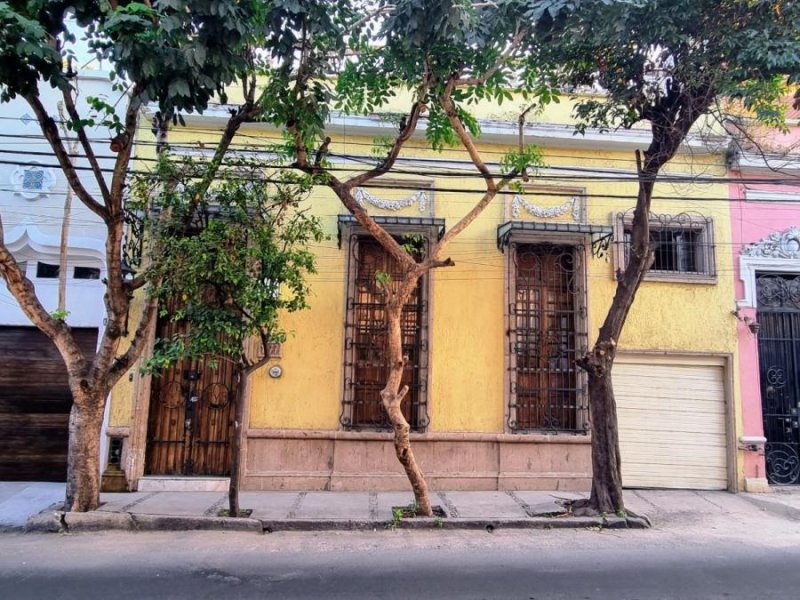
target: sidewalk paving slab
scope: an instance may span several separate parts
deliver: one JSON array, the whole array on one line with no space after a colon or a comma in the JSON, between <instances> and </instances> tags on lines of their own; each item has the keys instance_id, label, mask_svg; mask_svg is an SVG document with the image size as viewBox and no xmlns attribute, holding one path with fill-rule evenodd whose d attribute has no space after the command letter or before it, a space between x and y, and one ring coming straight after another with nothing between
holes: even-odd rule
<instances>
[{"instance_id":1,"label":"sidewalk paving slab","mask_svg":"<svg viewBox=\"0 0 800 600\"><path fill-rule=\"evenodd\" d=\"M370 520L369 494L362 492L309 492L302 497L298 506L294 508L293 513L289 518L304 519L317 519L321 518L330 519L359 520Z\"/></svg>"},{"instance_id":2,"label":"sidewalk paving slab","mask_svg":"<svg viewBox=\"0 0 800 600\"><path fill-rule=\"evenodd\" d=\"M655 506L658 511L681 512L687 512L699 515L718 512L719 508L695 492L690 490L637 490L637 494L648 502Z\"/></svg>"},{"instance_id":3,"label":"sidewalk paving slab","mask_svg":"<svg viewBox=\"0 0 800 600\"><path fill-rule=\"evenodd\" d=\"M0 529L9 528L19 528L24 526L28 517L52 506L58 504L63 505L65 493L65 484L48 482L4 482L2 487L4 500L0 501Z\"/></svg>"},{"instance_id":4,"label":"sidewalk paving slab","mask_svg":"<svg viewBox=\"0 0 800 600\"><path fill-rule=\"evenodd\" d=\"M132 507L146 499L153 496L156 492L132 492L128 493L101 493L101 505L97 510L103 512L126 512Z\"/></svg>"},{"instance_id":5,"label":"sidewalk paving slab","mask_svg":"<svg viewBox=\"0 0 800 600\"><path fill-rule=\"evenodd\" d=\"M437 495L447 499L448 506L446 510L449 517L458 517L470 519L505 519L524 518L529 516L521 505L505 492L499 491L479 491L477 492L442 492ZM452 514L452 509L456 510L456 514Z\"/></svg>"},{"instance_id":6,"label":"sidewalk paving slab","mask_svg":"<svg viewBox=\"0 0 800 600\"><path fill-rule=\"evenodd\" d=\"M252 509L251 518L271 520L276 519L286 519L296 502L297 504L299 492L240 492L240 509ZM227 503L223 506L227 507Z\"/></svg>"},{"instance_id":7,"label":"sidewalk paving slab","mask_svg":"<svg viewBox=\"0 0 800 600\"><path fill-rule=\"evenodd\" d=\"M227 500L227 495L219 492L154 492L126 510L132 514L145 514L179 516L217 516L216 508L221 507Z\"/></svg>"},{"instance_id":8,"label":"sidewalk paving slab","mask_svg":"<svg viewBox=\"0 0 800 600\"><path fill-rule=\"evenodd\" d=\"M564 505L565 502L583 499L589 495L572 492L542 491L517 491L512 493L526 504L531 514L545 515L546 514L557 514L566 512Z\"/></svg>"},{"instance_id":9,"label":"sidewalk paving slab","mask_svg":"<svg viewBox=\"0 0 800 600\"><path fill-rule=\"evenodd\" d=\"M773 493L763 494L755 494L749 493L741 494L743 500L765 511L793 520L800 520L800 490L797 490L792 493L786 493L781 490Z\"/></svg>"}]
</instances>

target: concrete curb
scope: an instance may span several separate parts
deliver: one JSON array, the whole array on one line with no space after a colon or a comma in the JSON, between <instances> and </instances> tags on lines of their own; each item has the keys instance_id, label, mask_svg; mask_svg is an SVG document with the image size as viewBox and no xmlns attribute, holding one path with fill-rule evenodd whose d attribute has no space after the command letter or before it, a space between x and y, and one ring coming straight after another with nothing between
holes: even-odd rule
<instances>
[{"instance_id":1,"label":"concrete curb","mask_svg":"<svg viewBox=\"0 0 800 600\"><path fill-rule=\"evenodd\" d=\"M103 512L71 513L56 511L43 513L30 517L25 528L25 532L49 532L74 533L112 530L135 531L187 531L194 530L217 531L246 531L260 534L284 531L355 531L397 529L419 530L430 529L465 530L484 530L491 533L499 529L563 529L570 528L646 529L652 526L646 517L633 516L625 517L544 517L493 519L465 518L415 518L398 520L342 519L284 519L262 520L251 518L180 516Z\"/></svg>"},{"instance_id":2,"label":"concrete curb","mask_svg":"<svg viewBox=\"0 0 800 600\"><path fill-rule=\"evenodd\" d=\"M800 508L796 508L778 501L771 500L762 494L740 494L743 498L752 504L772 514L793 520L800 520Z\"/></svg>"},{"instance_id":3,"label":"concrete curb","mask_svg":"<svg viewBox=\"0 0 800 600\"><path fill-rule=\"evenodd\" d=\"M216 517L189 517L157 515L130 514L133 525L133 530L140 531L177 531L200 530L233 531L251 531L259 534L264 532L262 522L256 519L246 518Z\"/></svg>"},{"instance_id":4,"label":"concrete curb","mask_svg":"<svg viewBox=\"0 0 800 600\"><path fill-rule=\"evenodd\" d=\"M63 521L64 512L60 511L45 511L28 518L23 529L26 533L34 532L45 533L57 533L65 531L65 527Z\"/></svg>"}]
</instances>

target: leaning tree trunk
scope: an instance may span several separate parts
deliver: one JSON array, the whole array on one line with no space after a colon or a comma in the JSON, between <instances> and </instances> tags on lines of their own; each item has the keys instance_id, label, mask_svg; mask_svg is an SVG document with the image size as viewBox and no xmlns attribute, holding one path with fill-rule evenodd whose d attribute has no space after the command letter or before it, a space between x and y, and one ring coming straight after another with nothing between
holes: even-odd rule
<instances>
[{"instance_id":1,"label":"leaning tree trunk","mask_svg":"<svg viewBox=\"0 0 800 600\"><path fill-rule=\"evenodd\" d=\"M416 461L410 443L410 426L402 411L402 403L408 392L408 386L401 387L403 373L407 358L402 353L401 319L403 308L416 287L420 274L412 271L406 275L399 285L399 289L392 293L386 307L386 321L388 329L388 353L389 375L385 386L381 393L382 402L393 429L396 456L403 467L414 492L416 507L416 514L424 516L433 516L428 487L423 474Z\"/></svg>"},{"instance_id":2,"label":"leaning tree trunk","mask_svg":"<svg viewBox=\"0 0 800 600\"><path fill-rule=\"evenodd\" d=\"M241 472L241 438L243 427L245 399L251 371L240 367L236 377L237 385L235 397L234 416L234 431L231 443L231 466L228 495L229 505L229 517L240 517L239 491Z\"/></svg>"},{"instance_id":3,"label":"leaning tree trunk","mask_svg":"<svg viewBox=\"0 0 800 600\"><path fill-rule=\"evenodd\" d=\"M616 405L611 376L611 368L613 364L613 349L610 355L602 350L603 346L596 345L592 352L592 366L589 370L588 388L589 392L589 407L592 424L592 485L590 499L588 505L593 512L606 513L617 513L624 510L624 505L622 493L621 466Z\"/></svg>"},{"instance_id":4,"label":"leaning tree trunk","mask_svg":"<svg viewBox=\"0 0 800 600\"><path fill-rule=\"evenodd\" d=\"M100 443L106 392L103 388L84 390L73 386L73 403L70 414L69 424L68 466L65 511L85 512L96 509L100 503Z\"/></svg>"},{"instance_id":5,"label":"leaning tree trunk","mask_svg":"<svg viewBox=\"0 0 800 600\"><path fill-rule=\"evenodd\" d=\"M652 259L649 223L649 214L654 183L661 165L647 164L644 169L639 169L639 190L631 231L631 247L628 263L624 271L619 274L616 292L605 320L599 332L597 341L589 353L576 363L588 372L589 405L592 437L592 487L589 501L574 505L592 513L619 513L624 512L617 412L612 380L612 369L619 338L636 294Z\"/></svg>"}]
</instances>

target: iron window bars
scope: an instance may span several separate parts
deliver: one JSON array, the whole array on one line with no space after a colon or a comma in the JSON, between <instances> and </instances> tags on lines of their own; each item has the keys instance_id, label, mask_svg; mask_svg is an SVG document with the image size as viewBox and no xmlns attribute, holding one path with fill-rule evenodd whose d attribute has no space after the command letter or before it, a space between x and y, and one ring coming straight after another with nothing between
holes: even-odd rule
<instances>
[{"instance_id":1,"label":"iron window bars","mask_svg":"<svg viewBox=\"0 0 800 600\"><path fill-rule=\"evenodd\" d=\"M650 213L650 238L653 248L653 263L644 278L651 280L700 282L711 283L716 282L715 250L712 219L699 214L685 212L674 215ZM615 214L615 270L623 270L628 265L631 249L631 230L633 218L633 209Z\"/></svg>"},{"instance_id":2,"label":"iron window bars","mask_svg":"<svg viewBox=\"0 0 800 600\"><path fill-rule=\"evenodd\" d=\"M586 351L587 337L585 323L584 291L582 281L582 247L547 243L512 243L507 280L509 304L509 405L506 422L512 432L533 432L538 431L584 433L589 429L585 376L574 361Z\"/></svg>"},{"instance_id":3,"label":"iron window bars","mask_svg":"<svg viewBox=\"0 0 800 600\"><path fill-rule=\"evenodd\" d=\"M368 236L355 232L349 236L348 247L349 252L346 309L344 361L344 389L340 423L347 430L386 430L392 427L381 401L380 392L385 385L389 369L387 362L387 330L385 320L385 297L375 276L378 271L387 273L392 281L398 281L402 275L397 264L377 241ZM402 351L408 360L404 370L402 383L410 388L403 402L403 412L413 431L423 432L429 423L427 401L428 295L429 279L427 275L420 278L414 295L404 308L401 317ZM423 252L427 251L429 237L423 236Z\"/></svg>"}]
</instances>

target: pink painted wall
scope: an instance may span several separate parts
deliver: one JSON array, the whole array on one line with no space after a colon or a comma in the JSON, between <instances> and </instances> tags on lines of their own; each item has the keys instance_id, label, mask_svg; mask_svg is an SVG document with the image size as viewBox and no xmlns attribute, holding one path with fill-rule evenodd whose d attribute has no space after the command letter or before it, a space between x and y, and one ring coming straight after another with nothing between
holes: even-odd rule
<instances>
[{"instance_id":1,"label":"pink painted wall","mask_svg":"<svg viewBox=\"0 0 800 600\"><path fill-rule=\"evenodd\" d=\"M742 246L757 242L775 231L783 231L792 225L800 227L800 176L796 171L790 175L775 173L763 168L757 175L750 171L744 174L735 170L730 173L731 179L742 180L730 184L732 237L732 249L734 261L736 299L744 298L744 288L739 269L739 259ZM758 343L757 337L751 333L745 323L738 322L739 363L743 426L743 436L762 436L763 432L759 370ZM788 134L772 132L765 139L765 147L773 150L790 149L794 154L800 146L800 126L794 126ZM746 201L748 190L772 191L784 193L796 193L797 202ZM745 451L744 468L745 477L765 477L765 466L763 454ZM751 182L753 178L766 179L798 179L798 185L784 185ZM756 319L756 308L741 308L740 316Z\"/></svg>"}]
</instances>

